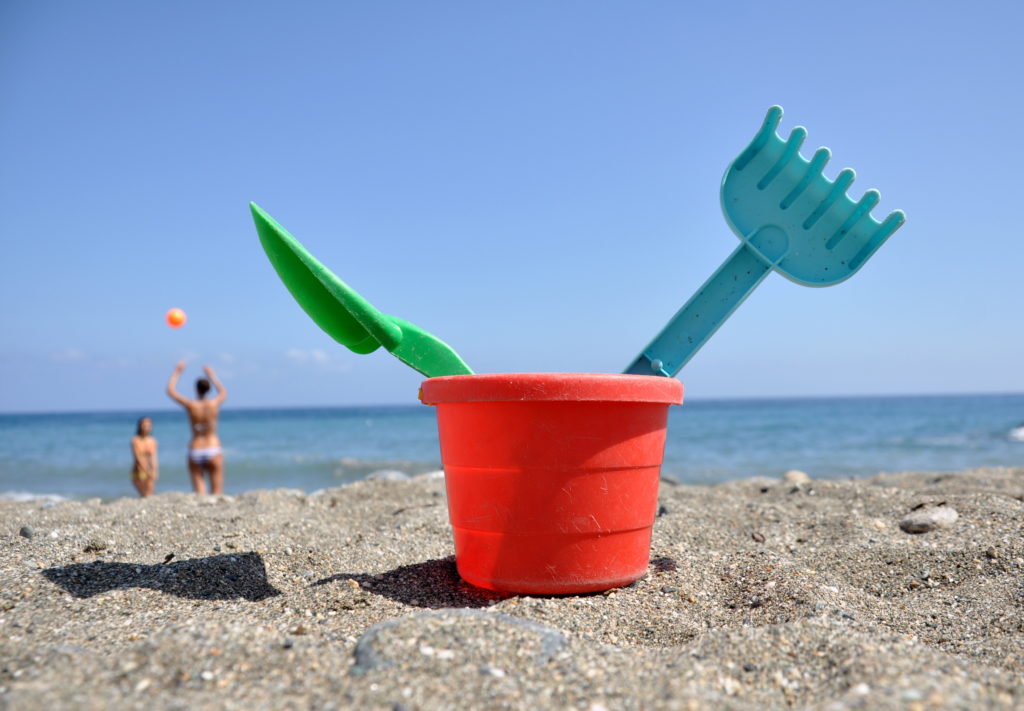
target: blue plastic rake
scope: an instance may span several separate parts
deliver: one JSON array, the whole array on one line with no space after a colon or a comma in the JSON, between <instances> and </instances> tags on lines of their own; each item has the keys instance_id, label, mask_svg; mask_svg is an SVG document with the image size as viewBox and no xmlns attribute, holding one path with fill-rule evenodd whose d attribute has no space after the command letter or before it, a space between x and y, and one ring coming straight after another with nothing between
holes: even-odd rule
<instances>
[{"instance_id":1,"label":"blue plastic rake","mask_svg":"<svg viewBox=\"0 0 1024 711\"><path fill-rule=\"evenodd\" d=\"M634 374L673 376L682 368L772 270L800 284L819 287L835 284L851 277L906 220L903 211L893 211L881 224L869 214L881 199L878 190L868 190L856 203L845 193L856 177L853 169L843 169L832 182L822 172L832 153L826 147L819 148L809 162L798 152L808 132L802 127L795 128L785 142L776 132L783 112L781 106L770 107L762 126L748 147L730 164L721 186L721 204L726 220L742 243L624 372Z\"/></svg>"}]
</instances>

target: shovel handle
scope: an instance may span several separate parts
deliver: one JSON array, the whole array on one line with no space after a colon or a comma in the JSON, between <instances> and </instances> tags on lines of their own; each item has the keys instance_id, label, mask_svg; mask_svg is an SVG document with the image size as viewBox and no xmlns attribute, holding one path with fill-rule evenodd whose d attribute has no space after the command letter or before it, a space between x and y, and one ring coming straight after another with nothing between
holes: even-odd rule
<instances>
[{"instance_id":1,"label":"shovel handle","mask_svg":"<svg viewBox=\"0 0 1024 711\"><path fill-rule=\"evenodd\" d=\"M665 327L624 372L630 374L673 376L686 364L768 274L772 269L772 263L744 241L707 281L673 317Z\"/></svg>"}]
</instances>

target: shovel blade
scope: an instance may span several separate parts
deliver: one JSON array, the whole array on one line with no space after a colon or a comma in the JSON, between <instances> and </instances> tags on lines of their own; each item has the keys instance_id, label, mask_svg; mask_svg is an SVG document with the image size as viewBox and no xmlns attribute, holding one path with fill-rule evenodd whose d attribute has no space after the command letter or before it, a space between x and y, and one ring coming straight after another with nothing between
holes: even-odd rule
<instances>
[{"instance_id":1,"label":"shovel blade","mask_svg":"<svg viewBox=\"0 0 1024 711\"><path fill-rule=\"evenodd\" d=\"M341 280L307 251L299 242L268 214L252 202L251 209L261 243L271 263L293 297L316 324L338 342L357 353L367 354L382 346L406 364L428 377L474 373L452 348L433 335L409 322L382 313Z\"/></svg>"},{"instance_id":2,"label":"shovel blade","mask_svg":"<svg viewBox=\"0 0 1024 711\"><path fill-rule=\"evenodd\" d=\"M268 214L252 202L251 209L261 243L272 265L286 287L301 307L318 326L334 339L354 352L364 354L372 352L382 345L396 345L401 339L401 330L315 258L289 233Z\"/></svg>"}]
</instances>

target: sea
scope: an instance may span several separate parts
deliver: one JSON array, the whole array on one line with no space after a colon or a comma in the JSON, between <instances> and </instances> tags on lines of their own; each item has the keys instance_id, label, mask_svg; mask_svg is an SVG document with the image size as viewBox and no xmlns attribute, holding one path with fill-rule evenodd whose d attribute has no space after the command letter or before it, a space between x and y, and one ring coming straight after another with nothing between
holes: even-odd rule
<instances>
[{"instance_id":1,"label":"sea","mask_svg":"<svg viewBox=\"0 0 1024 711\"><path fill-rule=\"evenodd\" d=\"M901 471L954 471L987 466L1024 466L1024 394L891 397L836 397L690 401L670 410L663 476L682 482L706 484L756 476L776 477L793 468L817 478L838 479ZM219 430L225 446L225 493L283 487L313 491L359 480L377 472L399 472L411 476L441 469L434 409L420 406L267 409L224 409ZM95 412L40 414L0 414L0 499L111 499L136 494L130 482L130 441L139 415L151 415L159 444L160 476L157 491L189 491L186 459L188 428L183 411Z\"/></svg>"}]
</instances>

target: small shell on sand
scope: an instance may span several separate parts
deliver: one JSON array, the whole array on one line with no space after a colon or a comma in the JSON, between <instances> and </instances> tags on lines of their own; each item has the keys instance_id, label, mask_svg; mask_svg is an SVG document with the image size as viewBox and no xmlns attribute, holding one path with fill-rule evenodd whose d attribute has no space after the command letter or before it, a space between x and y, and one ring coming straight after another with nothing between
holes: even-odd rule
<instances>
[{"instance_id":1,"label":"small shell on sand","mask_svg":"<svg viewBox=\"0 0 1024 711\"><path fill-rule=\"evenodd\" d=\"M899 523L899 528L908 533L924 533L943 528L947 528L953 525L959 517L958 512L952 507L940 504L935 506L927 506L911 512L902 518Z\"/></svg>"},{"instance_id":2,"label":"small shell on sand","mask_svg":"<svg viewBox=\"0 0 1024 711\"><path fill-rule=\"evenodd\" d=\"M788 470L783 476L782 481L787 484L794 485L803 485L811 482L811 477L803 471L797 470Z\"/></svg>"}]
</instances>

